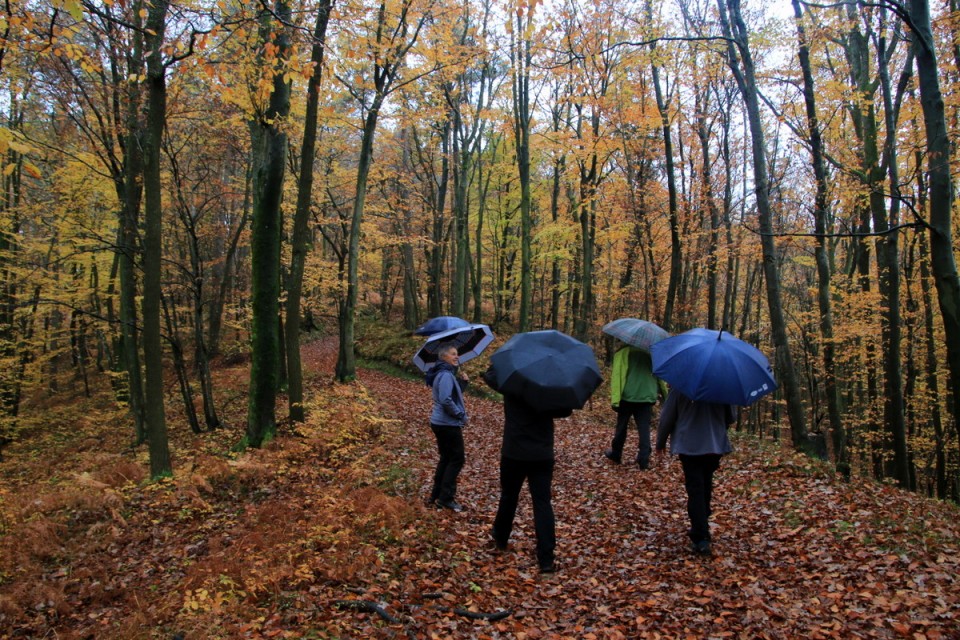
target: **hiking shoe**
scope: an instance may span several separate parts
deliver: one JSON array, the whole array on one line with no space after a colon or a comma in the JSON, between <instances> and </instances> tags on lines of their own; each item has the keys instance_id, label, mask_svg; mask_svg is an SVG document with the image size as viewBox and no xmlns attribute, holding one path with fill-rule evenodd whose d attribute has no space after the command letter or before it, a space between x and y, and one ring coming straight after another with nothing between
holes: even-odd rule
<instances>
[{"instance_id":1,"label":"hiking shoe","mask_svg":"<svg viewBox=\"0 0 960 640\"><path fill-rule=\"evenodd\" d=\"M555 562L551 562L545 565L541 565L539 569L541 574L547 575L554 574L558 571L557 566Z\"/></svg>"},{"instance_id":2,"label":"hiking shoe","mask_svg":"<svg viewBox=\"0 0 960 640\"><path fill-rule=\"evenodd\" d=\"M604 452L604 456L609 460L616 464L621 464L621 456L616 454L612 449L609 449Z\"/></svg>"},{"instance_id":3,"label":"hiking shoe","mask_svg":"<svg viewBox=\"0 0 960 640\"><path fill-rule=\"evenodd\" d=\"M712 555L711 546L709 540L702 540L692 544L692 549L693 553L703 556L708 556Z\"/></svg>"},{"instance_id":4,"label":"hiking shoe","mask_svg":"<svg viewBox=\"0 0 960 640\"><path fill-rule=\"evenodd\" d=\"M465 508L454 500L449 500L447 501L439 501L435 504L437 504L439 508L453 511L460 514Z\"/></svg>"}]
</instances>

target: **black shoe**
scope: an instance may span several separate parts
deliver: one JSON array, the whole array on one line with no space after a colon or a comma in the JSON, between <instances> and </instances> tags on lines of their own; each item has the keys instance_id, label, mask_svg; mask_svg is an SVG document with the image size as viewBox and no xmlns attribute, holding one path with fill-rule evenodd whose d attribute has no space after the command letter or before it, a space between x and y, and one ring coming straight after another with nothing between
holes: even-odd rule
<instances>
[{"instance_id":1,"label":"black shoe","mask_svg":"<svg viewBox=\"0 0 960 640\"><path fill-rule=\"evenodd\" d=\"M636 462L637 465L640 470L648 470L649 468L649 462L647 461L643 461L638 459Z\"/></svg>"},{"instance_id":2,"label":"black shoe","mask_svg":"<svg viewBox=\"0 0 960 640\"><path fill-rule=\"evenodd\" d=\"M549 575L550 574L555 574L558 570L555 562L550 562L549 564L541 565L539 570L541 574Z\"/></svg>"},{"instance_id":3,"label":"black shoe","mask_svg":"<svg viewBox=\"0 0 960 640\"><path fill-rule=\"evenodd\" d=\"M486 545L486 549L492 554L497 555L507 552L507 544L501 544L497 541L495 537L491 535Z\"/></svg>"},{"instance_id":4,"label":"black shoe","mask_svg":"<svg viewBox=\"0 0 960 640\"><path fill-rule=\"evenodd\" d=\"M447 509L459 513L463 511L464 507L452 499L447 501L437 501L438 508Z\"/></svg>"},{"instance_id":5,"label":"black shoe","mask_svg":"<svg viewBox=\"0 0 960 640\"><path fill-rule=\"evenodd\" d=\"M692 544L692 550L695 554L704 556L708 556L712 555L711 546L709 540L702 540Z\"/></svg>"},{"instance_id":6,"label":"black shoe","mask_svg":"<svg viewBox=\"0 0 960 640\"><path fill-rule=\"evenodd\" d=\"M604 456L609 460L616 464L621 464L621 456L615 454L615 452L611 449L609 449L604 452Z\"/></svg>"}]
</instances>

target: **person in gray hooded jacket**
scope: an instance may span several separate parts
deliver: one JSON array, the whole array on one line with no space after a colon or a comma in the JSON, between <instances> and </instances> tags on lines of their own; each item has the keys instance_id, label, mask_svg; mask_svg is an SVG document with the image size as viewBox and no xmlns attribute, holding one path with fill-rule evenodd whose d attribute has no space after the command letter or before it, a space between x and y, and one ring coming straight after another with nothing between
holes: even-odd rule
<instances>
[{"instance_id":1,"label":"person in gray hooded jacket","mask_svg":"<svg viewBox=\"0 0 960 640\"><path fill-rule=\"evenodd\" d=\"M711 538L709 528L714 473L719 467L721 457L733 450L727 432L728 426L736 420L736 409L733 405L694 401L672 388L662 406L659 418L656 447L657 452L663 452L669 437L671 453L679 456L684 474L684 483L688 498L687 507L691 527L688 533L695 553L703 555L711 555Z\"/></svg>"},{"instance_id":2,"label":"person in gray hooded jacket","mask_svg":"<svg viewBox=\"0 0 960 640\"><path fill-rule=\"evenodd\" d=\"M438 354L439 360L425 375L425 381L432 389L433 405L429 422L437 440L439 459L435 472L432 490L428 503L460 513L464 509L455 499L458 477L465 463L465 450L462 432L468 421L462 389L470 382L466 374L457 375L459 356L455 345L442 346Z\"/></svg>"}]
</instances>

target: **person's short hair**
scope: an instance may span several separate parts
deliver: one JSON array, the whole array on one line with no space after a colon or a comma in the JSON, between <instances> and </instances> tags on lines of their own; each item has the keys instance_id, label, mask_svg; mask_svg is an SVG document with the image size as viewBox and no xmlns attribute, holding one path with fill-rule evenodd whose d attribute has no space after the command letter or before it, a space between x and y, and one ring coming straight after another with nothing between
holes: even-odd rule
<instances>
[{"instance_id":1,"label":"person's short hair","mask_svg":"<svg viewBox=\"0 0 960 640\"><path fill-rule=\"evenodd\" d=\"M438 356L442 356L446 355L450 351L458 352L457 346L453 343L446 343L441 345L438 351Z\"/></svg>"}]
</instances>

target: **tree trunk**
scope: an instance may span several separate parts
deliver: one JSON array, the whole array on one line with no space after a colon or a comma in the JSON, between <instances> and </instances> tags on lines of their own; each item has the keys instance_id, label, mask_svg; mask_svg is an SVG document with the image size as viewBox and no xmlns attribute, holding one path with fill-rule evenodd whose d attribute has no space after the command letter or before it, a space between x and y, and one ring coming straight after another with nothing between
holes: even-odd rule
<instances>
[{"instance_id":1,"label":"tree trunk","mask_svg":"<svg viewBox=\"0 0 960 640\"><path fill-rule=\"evenodd\" d=\"M815 88L809 57L809 47L799 0L792 0L797 28L799 47L799 57L804 83L804 94L810 147L816 187L813 213L817 238L815 256L818 278L817 297L821 320L820 329L823 346L823 375L836 469L847 478L850 474L850 464L846 433L842 420L841 400L837 383L831 287L832 273L830 241L826 234L831 230L826 167L821 133L816 109Z\"/></svg>"},{"instance_id":2,"label":"tree trunk","mask_svg":"<svg viewBox=\"0 0 960 640\"><path fill-rule=\"evenodd\" d=\"M531 122L529 89L531 56L531 43L527 36L529 23L532 19L532 14L527 15L525 24L523 11L517 14L516 24L511 34L512 81L515 148L520 185L520 239L521 247L519 319L517 324L519 332L525 332L530 330L532 260L531 253L531 198L530 171L530 126Z\"/></svg>"},{"instance_id":3,"label":"tree trunk","mask_svg":"<svg viewBox=\"0 0 960 640\"><path fill-rule=\"evenodd\" d=\"M183 350L183 345L175 319L176 311L171 313L164 298L162 305L174 369L180 391L186 417L191 430L195 434L202 433L193 398L193 392L189 379L188 369Z\"/></svg>"},{"instance_id":4,"label":"tree trunk","mask_svg":"<svg viewBox=\"0 0 960 640\"><path fill-rule=\"evenodd\" d=\"M430 200L433 207L432 246L427 252L428 271L427 278L428 316L433 317L443 315L443 274L444 268L443 251L446 222L445 211L446 195L449 183L449 141L451 133L451 126L449 122L444 122L440 140L441 154L441 172L437 186L435 196Z\"/></svg>"},{"instance_id":5,"label":"tree trunk","mask_svg":"<svg viewBox=\"0 0 960 640\"><path fill-rule=\"evenodd\" d=\"M890 229L899 223L899 182L896 145L898 113L894 105L889 74L885 35L881 32L877 37L877 55L884 109L886 134L884 150L884 161L888 168L889 186L891 194L889 216L886 209L885 197L879 189L871 190L872 206L875 232L881 234L877 251L879 288L885 303L883 314L885 393L885 421L891 437L894 456L892 474L902 488L912 488L906 431L901 348L902 334L900 292L901 281L898 231ZM913 61L908 57L907 66Z\"/></svg>"},{"instance_id":6,"label":"tree trunk","mask_svg":"<svg viewBox=\"0 0 960 640\"><path fill-rule=\"evenodd\" d=\"M137 313L137 257L140 253L137 239L141 201L143 193L143 145L141 119L141 85L130 81L127 88L126 141L124 145L122 194L119 227L119 276L120 286L119 307L121 343L121 360L127 376L128 398L131 414L134 420L134 433L137 446L146 442L145 404L140 354L140 341ZM131 30L131 51L128 73L132 78L143 74L143 35L137 30ZM132 15L136 25L140 23L141 2L134 2Z\"/></svg>"},{"instance_id":7,"label":"tree trunk","mask_svg":"<svg viewBox=\"0 0 960 640\"><path fill-rule=\"evenodd\" d=\"M280 377L280 346L279 323L280 255L282 218L281 207L287 148L287 136L283 129L290 107L290 86L278 65L271 60L267 72L272 74L273 89L266 112L257 120L250 123L253 150L253 206L251 248L252 279L251 284L251 361L246 440L249 446L258 447L272 438L276 430L275 406ZM275 22L272 11L264 7L260 16L261 43L266 43L276 29L277 60L285 60L289 47L289 36L285 27ZM278 0L275 7L277 19L286 22L290 16L290 7L285 0Z\"/></svg>"},{"instance_id":8,"label":"tree trunk","mask_svg":"<svg viewBox=\"0 0 960 640\"><path fill-rule=\"evenodd\" d=\"M778 265L772 223L765 143L753 62L748 41L748 33L740 12L740 0L717 0L724 34L728 39L728 63L740 89L741 94L745 102L752 142L752 154L754 169L754 186L757 204L763 261L763 269L771 329L777 354L778 374L786 398L792 441L795 448L803 449L807 442L803 405L792 357L790 351L785 317L781 299Z\"/></svg>"},{"instance_id":9,"label":"tree trunk","mask_svg":"<svg viewBox=\"0 0 960 640\"><path fill-rule=\"evenodd\" d=\"M322 0L318 7L311 53L313 72L308 82L305 121L301 153L297 197L291 239L291 264L287 285L285 345L288 377L288 414L290 419L297 422L303 422L305 418L303 403L303 374L300 353L301 309L304 271L308 249L310 209L313 183L313 170L316 148L319 90L325 46L325 37L333 0Z\"/></svg>"},{"instance_id":10,"label":"tree trunk","mask_svg":"<svg viewBox=\"0 0 960 640\"><path fill-rule=\"evenodd\" d=\"M925 0L912 0L908 3L912 38L916 60L918 81L925 127L929 184L930 246L931 262L945 334L952 395L954 427L957 433L957 444L960 451L960 284L953 249L951 218L953 198L950 168L951 150L947 131L944 103L939 84L937 59L930 24L929 2Z\"/></svg>"},{"instance_id":11,"label":"tree trunk","mask_svg":"<svg viewBox=\"0 0 960 640\"><path fill-rule=\"evenodd\" d=\"M156 0L149 8L146 22L147 92L148 97L146 131L144 139L144 184L145 208L144 229L143 339L145 374L145 413L151 477L156 478L172 473L164 409L163 364L161 334L160 309L162 294L161 278L162 272L162 216L161 143L165 124L166 108L165 68L162 55L168 6L167 0Z\"/></svg>"},{"instance_id":12,"label":"tree trunk","mask_svg":"<svg viewBox=\"0 0 960 640\"><path fill-rule=\"evenodd\" d=\"M222 319L225 302L228 294L233 285L234 279L233 272L235 268L236 258L239 242L247 225L250 215L251 185L250 187L252 168L248 167L245 185L245 192L241 219L230 238L229 246L223 261L221 274L215 294L211 300L208 321L208 337L207 344L211 358L219 353L222 329Z\"/></svg>"},{"instance_id":13,"label":"tree trunk","mask_svg":"<svg viewBox=\"0 0 960 640\"><path fill-rule=\"evenodd\" d=\"M665 301L662 327L671 332L674 322L673 318L683 267L682 247L678 214L678 197L675 173L673 145L668 106L661 87L659 66L654 63L651 67L652 78L657 106L661 121L661 128L664 145L664 158L668 192L668 216L671 240L670 271L669 275L667 296ZM649 16L652 10L648 1L647 10ZM655 45L651 45L651 51L655 50Z\"/></svg>"},{"instance_id":14,"label":"tree trunk","mask_svg":"<svg viewBox=\"0 0 960 640\"><path fill-rule=\"evenodd\" d=\"M373 145L379 113L385 95L380 88L364 121L356 181L356 189L350 226L347 259L347 289L341 305L339 320L339 333L340 341L336 366L336 378L342 382L353 380L356 374L356 368L354 344L354 320L358 296L359 241L369 173L372 163Z\"/></svg>"}]
</instances>

